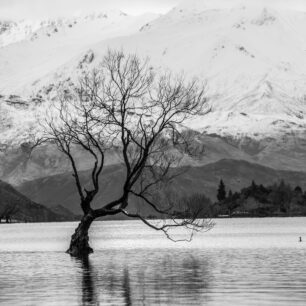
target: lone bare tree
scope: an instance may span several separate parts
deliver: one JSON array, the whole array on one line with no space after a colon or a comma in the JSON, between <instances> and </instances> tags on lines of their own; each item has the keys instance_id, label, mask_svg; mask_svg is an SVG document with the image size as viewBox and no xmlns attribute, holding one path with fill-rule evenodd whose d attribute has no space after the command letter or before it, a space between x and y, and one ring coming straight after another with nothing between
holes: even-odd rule
<instances>
[{"instance_id":1,"label":"lone bare tree","mask_svg":"<svg viewBox=\"0 0 306 306\"><path fill-rule=\"evenodd\" d=\"M70 246L67 252L73 256L87 255L93 251L89 244L88 230L95 219L121 213L128 217L138 219L155 230L163 231L171 240L170 229L181 226L189 229L192 237L193 232L204 229L208 230L213 225L208 221L197 219L198 211L190 212L187 208L182 211L176 211L173 199L163 196L159 190L171 182L174 177L180 173L179 166L183 156L193 153L181 124L188 118L201 112L205 103L204 88L197 80L186 82L183 76L173 76L169 73L157 75L146 60L142 60L135 55L127 55L120 51L109 50L98 68L83 74L77 86L62 91L45 128L44 140L53 142L70 160L83 214L82 220L72 236ZM102 177L108 152L115 152L119 155L124 172L124 181L120 195L116 199L97 209L92 208L92 201L100 190L99 178ZM92 161L91 178L91 188L85 189L81 181L74 154L78 148L84 150ZM138 199L161 217L163 222L147 220L139 210L131 211L131 201Z\"/></svg>"}]
</instances>

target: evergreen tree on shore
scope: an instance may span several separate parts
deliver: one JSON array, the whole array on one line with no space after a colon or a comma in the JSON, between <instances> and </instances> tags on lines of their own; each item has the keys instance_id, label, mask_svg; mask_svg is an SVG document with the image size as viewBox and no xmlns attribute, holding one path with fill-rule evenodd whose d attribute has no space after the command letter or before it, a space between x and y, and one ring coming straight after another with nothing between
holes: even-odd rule
<instances>
[{"instance_id":1,"label":"evergreen tree on shore","mask_svg":"<svg viewBox=\"0 0 306 306\"><path fill-rule=\"evenodd\" d=\"M224 183L222 179L221 178L219 185L217 193L217 197L218 201L222 201L225 200L226 196L225 184Z\"/></svg>"}]
</instances>

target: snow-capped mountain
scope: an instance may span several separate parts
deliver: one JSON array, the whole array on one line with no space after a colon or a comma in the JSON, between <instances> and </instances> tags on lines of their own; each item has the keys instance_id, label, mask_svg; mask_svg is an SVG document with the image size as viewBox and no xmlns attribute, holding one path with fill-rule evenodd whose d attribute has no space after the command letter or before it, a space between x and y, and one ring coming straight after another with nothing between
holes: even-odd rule
<instances>
[{"instance_id":1,"label":"snow-capped mountain","mask_svg":"<svg viewBox=\"0 0 306 306\"><path fill-rule=\"evenodd\" d=\"M107 13L98 13L66 19L44 20L39 21L25 20L18 22L0 22L0 92L7 94L23 94L24 92L31 93L33 82L37 81L46 75L56 71L62 65L68 62L73 58L79 56L93 45L106 39L123 36L127 36L137 32L142 25L156 18L157 14L147 14L139 16L129 16L119 11L115 11Z\"/></svg>"},{"instance_id":2,"label":"snow-capped mountain","mask_svg":"<svg viewBox=\"0 0 306 306\"><path fill-rule=\"evenodd\" d=\"M212 111L209 115L190 126L210 133L244 135L255 137L263 137L277 134L285 127L300 130L306 128L305 124L306 106L305 100L306 76L306 16L304 12L259 6L237 6L229 8L210 9L200 5L190 6L194 3L198 4L206 1L194 1L188 6L184 5L177 7L167 14L145 26L139 34L121 39L116 39L108 42L114 49L122 46L129 51L137 50L141 54L149 55L156 67L166 67L178 72L183 71L189 75L195 75L207 81L207 93L210 99ZM106 50L101 43L91 49L97 53L97 59Z\"/></svg>"},{"instance_id":3,"label":"snow-capped mountain","mask_svg":"<svg viewBox=\"0 0 306 306\"><path fill-rule=\"evenodd\" d=\"M24 23L14 25L0 35L3 46L0 50L0 90L3 94L32 95L40 90L42 92L51 90L50 85L74 77L83 58L91 67L98 63L108 47L125 49L129 52L136 52L143 56L149 56L154 66L158 68L168 68L177 72L183 71L188 75L194 75L207 81L207 93L210 99L212 112L202 120L190 123L190 126L210 133L247 135L255 137L259 135L276 134L288 126L294 129L305 130L306 104L305 100L306 76L306 16L304 12L261 6L237 6L215 9L211 2L197 0L185 3L175 8L165 15L154 19L153 16L130 17L120 13L110 18L105 14L98 14L71 20L46 21L28 28ZM7 44L11 40L17 43Z\"/></svg>"},{"instance_id":4,"label":"snow-capped mountain","mask_svg":"<svg viewBox=\"0 0 306 306\"><path fill-rule=\"evenodd\" d=\"M110 38L125 36L137 33L143 25L159 16L155 14L146 14L139 16L130 16L120 11L109 11L77 16L73 18L63 18L51 20L42 20L0 21L0 129L0 143L9 143L17 135L24 139L28 133L24 131L37 124L36 112L39 108L48 109L47 103L41 105L42 97L52 86L53 80L48 80L47 85L41 90L39 81L47 75L51 75L53 79L62 66L76 57L78 63L78 69L82 69L82 63L90 63L94 58L94 54L88 50L92 45Z\"/></svg>"},{"instance_id":5,"label":"snow-capped mountain","mask_svg":"<svg viewBox=\"0 0 306 306\"><path fill-rule=\"evenodd\" d=\"M25 19L18 21L14 21L10 20L6 21L0 21L0 48L15 43L26 40L33 41L46 36L48 37L59 36L65 34L66 37L74 36L79 39L83 38L88 38L87 35L92 35L98 38L98 42L100 39L99 35L93 31L95 27L98 32L102 27L105 32L105 28L111 26L115 26L119 24L123 24L128 21L131 22L131 17L120 11L111 11L107 12L101 12L69 18L46 19L36 20ZM92 37L91 42L95 41Z\"/></svg>"},{"instance_id":6,"label":"snow-capped mountain","mask_svg":"<svg viewBox=\"0 0 306 306\"><path fill-rule=\"evenodd\" d=\"M226 157L225 151L240 158L279 168L299 170L305 160L306 152L306 144L302 141L306 134L306 11L276 5L279 1L268 1L267 5L253 1L225 1L189 0L161 16L147 14L142 16L128 16L119 12L111 14L104 13L50 21L41 21L37 24L26 21L0 24L0 100L2 122L0 136L2 143L8 142L16 136L26 137L27 128L35 128L37 119L35 115L37 110L48 109L48 101L53 98L58 84L74 82L83 69L90 69L98 64L108 48L123 49L127 52L136 52L142 57L148 56L156 70L170 69L176 72L183 72L188 76L196 76L206 82L211 113L186 123L188 127L198 130L206 136L218 137L218 141L204 139L210 146L207 151L215 161L217 156ZM206 155L205 164L210 159Z\"/></svg>"}]
</instances>

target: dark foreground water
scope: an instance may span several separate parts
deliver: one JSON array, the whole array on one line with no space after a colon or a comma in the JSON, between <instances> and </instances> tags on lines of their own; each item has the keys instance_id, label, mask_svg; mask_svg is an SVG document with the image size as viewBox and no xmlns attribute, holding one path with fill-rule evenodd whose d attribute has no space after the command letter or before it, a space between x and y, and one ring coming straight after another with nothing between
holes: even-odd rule
<instances>
[{"instance_id":1,"label":"dark foreground water","mask_svg":"<svg viewBox=\"0 0 306 306\"><path fill-rule=\"evenodd\" d=\"M287 305L306 305L306 218L268 219L230 219L218 220L215 228L211 232L198 234L192 243L173 243L167 240L159 233L155 232L138 222L97 222L91 232L91 243L96 251L88 260L76 260L64 253L76 224L70 223L0 225L0 305L7 305ZM305 238L303 243L298 242L299 235ZM185 234L179 231L178 235Z\"/></svg>"}]
</instances>

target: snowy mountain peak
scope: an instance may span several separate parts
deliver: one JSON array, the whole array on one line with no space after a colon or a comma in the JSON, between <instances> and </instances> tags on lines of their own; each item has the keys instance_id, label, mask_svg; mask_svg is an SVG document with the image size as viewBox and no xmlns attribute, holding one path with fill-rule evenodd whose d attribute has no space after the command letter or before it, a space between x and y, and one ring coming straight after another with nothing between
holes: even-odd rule
<instances>
[{"instance_id":1,"label":"snowy mountain peak","mask_svg":"<svg viewBox=\"0 0 306 306\"><path fill-rule=\"evenodd\" d=\"M129 16L120 10L112 10L105 12L96 12L88 14L77 14L79 15L71 18L60 18L36 20L26 19L15 21L0 21L0 48L15 43L25 40L33 41L41 37L51 37L60 33L72 31L73 28L83 26L88 27L88 23L92 23L98 26L106 26L111 24L120 22Z\"/></svg>"},{"instance_id":2,"label":"snowy mountain peak","mask_svg":"<svg viewBox=\"0 0 306 306\"><path fill-rule=\"evenodd\" d=\"M249 8L253 9L261 9L265 7L278 10L278 9L285 10L301 11L306 12L306 4L304 0L292 0L288 1L274 0L183 0L175 9L182 11L191 11L198 12L206 10L215 10L234 9L238 8L245 9Z\"/></svg>"}]
</instances>

